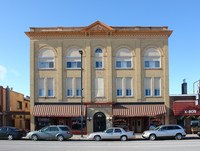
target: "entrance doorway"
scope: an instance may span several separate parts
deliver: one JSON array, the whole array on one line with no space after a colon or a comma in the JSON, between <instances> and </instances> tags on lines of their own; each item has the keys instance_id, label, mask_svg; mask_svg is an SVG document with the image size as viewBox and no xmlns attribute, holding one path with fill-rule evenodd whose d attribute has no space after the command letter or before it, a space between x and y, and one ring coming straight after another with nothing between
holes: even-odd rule
<instances>
[{"instance_id":1,"label":"entrance doorway","mask_svg":"<svg viewBox=\"0 0 200 151\"><path fill-rule=\"evenodd\" d=\"M94 132L104 131L106 128L106 117L104 113L100 112L99 112L95 114L93 118L94 119L93 122L93 126Z\"/></svg>"},{"instance_id":2,"label":"entrance doorway","mask_svg":"<svg viewBox=\"0 0 200 151\"><path fill-rule=\"evenodd\" d=\"M142 119L140 118L135 118L131 119L131 130L137 133L141 133L142 131Z\"/></svg>"}]
</instances>

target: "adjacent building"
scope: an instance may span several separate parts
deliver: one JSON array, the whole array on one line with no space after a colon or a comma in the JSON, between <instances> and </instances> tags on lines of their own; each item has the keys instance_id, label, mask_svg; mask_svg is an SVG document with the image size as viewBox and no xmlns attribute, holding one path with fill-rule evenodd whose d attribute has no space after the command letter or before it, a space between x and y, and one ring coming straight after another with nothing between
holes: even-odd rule
<instances>
[{"instance_id":1,"label":"adjacent building","mask_svg":"<svg viewBox=\"0 0 200 151\"><path fill-rule=\"evenodd\" d=\"M30 98L28 97L24 97L24 95L20 93L13 91L13 89L8 87L6 88L2 88L4 87L0 86L0 126L11 126L15 127L19 129L30 129Z\"/></svg>"},{"instance_id":2,"label":"adjacent building","mask_svg":"<svg viewBox=\"0 0 200 151\"><path fill-rule=\"evenodd\" d=\"M138 26L132 27L121 27L109 26L97 20L95 23L85 27L49 27L41 28L31 27L29 31L24 33L30 38L30 90L31 88L30 96L31 102L30 106L31 116L31 130L38 129L44 126L52 124L66 124L70 126L74 133L80 133L81 107L80 103L81 99L81 56L78 51L83 50L83 58L82 62L83 68L83 97L84 133L100 131L112 126L119 126L137 132L141 132L149 128L150 125L169 124L169 80L168 57L168 39L172 32L167 26L159 27L142 27Z\"/></svg>"}]
</instances>

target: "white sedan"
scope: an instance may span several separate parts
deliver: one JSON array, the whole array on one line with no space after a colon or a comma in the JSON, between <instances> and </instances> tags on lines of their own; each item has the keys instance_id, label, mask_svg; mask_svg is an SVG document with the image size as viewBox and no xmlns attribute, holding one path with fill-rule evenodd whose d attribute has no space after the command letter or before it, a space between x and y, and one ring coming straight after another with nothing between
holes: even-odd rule
<instances>
[{"instance_id":1,"label":"white sedan","mask_svg":"<svg viewBox=\"0 0 200 151\"><path fill-rule=\"evenodd\" d=\"M118 127L113 127L111 128L110 128L106 130L103 132L98 132L92 133L88 136L88 140L94 140L99 141L105 139L117 139L123 141L125 141L129 139L135 139L135 133L132 131L127 132L123 129Z\"/></svg>"}]
</instances>

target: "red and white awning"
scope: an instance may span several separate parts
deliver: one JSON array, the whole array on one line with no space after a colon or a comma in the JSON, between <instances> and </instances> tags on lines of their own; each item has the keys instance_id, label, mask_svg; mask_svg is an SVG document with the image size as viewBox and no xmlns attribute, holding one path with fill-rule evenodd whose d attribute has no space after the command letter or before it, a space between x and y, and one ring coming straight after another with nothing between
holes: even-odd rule
<instances>
[{"instance_id":1,"label":"red and white awning","mask_svg":"<svg viewBox=\"0 0 200 151\"><path fill-rule=\"evenodd\" d=\"M151 104L149 105L113 105L113 116L124 117L139 117L144 116L148 117L155 116L165 116L166 114L166 109L164 104L159 104L153 105L155 104Z\"/></svg>"},{"instance_id":2,"label":"red and white awning","mask_svg":"<svg viewBox=\"0 0 200 151\"><path fill-rule=\"evenodd\" d=\"M81 105L35 105L33 109L32 115L36 117L81 117ZM87 106L83 105L83 116L86 116L86 107Z\"/></svg>"}]
</instances>

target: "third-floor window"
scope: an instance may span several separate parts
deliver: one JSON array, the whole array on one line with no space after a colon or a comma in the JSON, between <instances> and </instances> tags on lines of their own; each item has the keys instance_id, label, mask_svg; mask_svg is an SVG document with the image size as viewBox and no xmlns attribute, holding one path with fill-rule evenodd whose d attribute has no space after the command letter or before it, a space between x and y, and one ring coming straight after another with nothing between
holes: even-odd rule
<instances>
[{"instance_id":1,"label":"third-floor window","mask_svg":"<svg viewBox=\"0 0 200 151\"><path fill-rule=\"evenodd\" d=\"M161 60L160 54L158 50L154 48L150 48L146 50L144 57L144 68L160 68L161 66L160 60Z\"/></svg>"},{"instance_id":2,"label":"third-floor window","mask_svg":"<svg viewBox=\"0 0 200 151\"><path fill-rule=\"evenodd\" d=\"M55 56L53 51L52 50L48 48L43 48L45 49L40 50L38 58L38 68L41 69L54 69L55 60Z\"/></svg>"},{"instance_id":3,"label":"third-floor window","mask_svg":"<svg viewBox=\"0 0 200 151\"><path fill-rule=\"evenodd\" d=\"M102 69L103 67L103 53L102 49L98 48L97 50L96 48L95 55L95 68L98 69Z\"/></svg>"},{"instance_id":4,"label":"third-floor window","mask_svg":"<svg viewBox=\"0 0 200 151\"><path fill-rule=\"evenodd\" d=\"M122 48L118 50L116 54L115 61L115 65L117 69L127 69L132 68L132 55L130 51L126 48Z\"/></svg>"},{"instance_id":5,"label":"third-floor window","mask_svg":"<svg viewBox=\"0 0 200 151\"><path fill-rule=\"evenodd\" d=\"M69 69L80 69L81 67L81 56L79 52L79 49L75 48L72 49L71 49L67 52L66 59L66 68Z\"/></svg>"}]
</instances>

